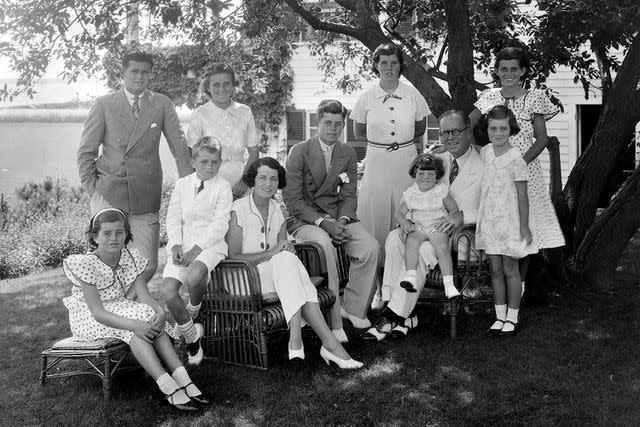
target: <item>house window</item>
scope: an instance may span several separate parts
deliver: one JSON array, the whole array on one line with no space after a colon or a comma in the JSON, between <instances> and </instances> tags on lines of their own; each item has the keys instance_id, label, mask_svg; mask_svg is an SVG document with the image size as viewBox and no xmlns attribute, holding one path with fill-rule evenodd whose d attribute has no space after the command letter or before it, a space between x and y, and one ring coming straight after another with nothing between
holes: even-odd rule
<instances>
[{"instance_id":1,"label":"house window","mask_svg":"<svg viewBox=\"0 0 640 427\"><path fill-rule=\"evenodd\" d=\"M425 145L430 146L436 144L440 144L438 119L432 114L427 115L427 127L425 135Z\"/></svg>"}]
</instances>

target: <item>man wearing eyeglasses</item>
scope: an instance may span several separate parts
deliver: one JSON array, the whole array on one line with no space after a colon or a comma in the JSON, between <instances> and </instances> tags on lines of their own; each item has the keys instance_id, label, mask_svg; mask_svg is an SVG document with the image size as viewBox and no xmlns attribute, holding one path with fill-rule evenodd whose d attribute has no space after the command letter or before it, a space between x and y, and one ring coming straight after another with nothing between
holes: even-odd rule
<instances>
[{"instance_id":1,"label":"man wearing eyeglasses","mask_svg":"<svg viewBox=\"0 0 640 427\"><path fill-rule=\"evenodd\" d=\"M468 116L461 110L449 110L441 115L439 120L440 138L446 152L437 155L443 160L445 174L440 180L449 184L449 192L460 208L458 212L451 214L443 221L441 231L449 232L462 224L472 224L476 222L479 205L484 164L478 152L472 145L471 130ZM380 340L389 335L394 338L402 338L412 329L417 326L417 316L411 314L423 288L426 274L437 262L435 251L428 241L423 243L420 248L420 260L417 272L416 293L409 293L399 286L400 278L406 274L404 263L404 245L400 238L399 228L390 232L385 243L385 251L386 255L382 289L383 300L389 301L379 321L363 335L363 338ZM459 248L461 258L465 256L467 248ZM387 325L381 330L377 329L378 323Z\"/></svg>"}]
</instances>

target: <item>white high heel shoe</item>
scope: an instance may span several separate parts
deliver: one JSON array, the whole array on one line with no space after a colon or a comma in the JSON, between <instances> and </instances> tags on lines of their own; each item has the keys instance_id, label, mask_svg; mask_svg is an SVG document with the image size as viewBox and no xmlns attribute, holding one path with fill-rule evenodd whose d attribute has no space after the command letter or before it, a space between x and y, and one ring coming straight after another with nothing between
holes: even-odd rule
<instances>
[{"instance_id":1,"label":"white high heel shoe","mask_svg":"<svg viewBox=\"0 0 640 427\"><path fill-rule=\"evenodd\" d=\"M339 368L344 369L358 369L363 367L363 363L355 360L352 358L345 360L338 357L330 352L323 346L322 346L320 351L320 355L329 366L330 362L334 362Z\"/></svg>"},{"instance_id":2,"label":"white high heel shoe","mask_svg":"<svg viewBox=\"0 0 640 427\"><path fill-rule=\"evenodd\" d=\"M303 360L305 359L304 346L300 347L302 348L296 350L290 349L288 349L288 354L290 362L291 361L295 359Z\"/></svg>"}]
</instances>

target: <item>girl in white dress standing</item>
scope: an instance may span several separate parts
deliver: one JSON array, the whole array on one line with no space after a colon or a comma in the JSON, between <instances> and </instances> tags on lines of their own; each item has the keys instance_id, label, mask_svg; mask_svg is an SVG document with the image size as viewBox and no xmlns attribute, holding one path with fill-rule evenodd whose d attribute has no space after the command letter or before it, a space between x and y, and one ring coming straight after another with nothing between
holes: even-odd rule
<instances>
[{"instance_id":1,"label":"girl in white dress standing","mask_svg":"<svg viewBox=\"0 0 640 427\"><path fill-rule=\"evenodd\" d=\"M68 309L71 330L75 338L82 341L106 338L117 338L129 344L133 355L155 381L169 403L179 410L198 410L197 403L208 404L208 400L193 383L179 359L167 333L166 315L159 303L150 295L143 273L149 261L140 255L136 249L129 250L124 246L132 239L126 215L120 209L108 208L97 213L91 220L87 234L89 243L95 249L85 254L71 255L63 261L64 272L72 284L72 295L62 300ZM137 296L137 302L125 297L129 287L133 287Z\"/></svg>"},{"instance_id":2,"label":"girl in white dress standing","mask_svg":"<svg viewBox=\"0 0 640 427\"><path fill-rule=\"evenodd\" d=\"M248 189L241 178L248 165L259 158L258 140L253 113L249 106L234 101L235 88L238 84L234 71L228 64L216 63L210 66L204 76L200 85L200 91L211 100L197 108L192 113L187 134L187 143L190 148L203 137L211 136L219 140L222 146L222 164L219 171L220 176L230 183L235 198L243 196ZM247 162L244 161L245 153L248 153Z\"/></svg>"},{"instance_id":3,"label":"girl in white dress standing","mask_svg":"<svg viewBox=\"0 0 640 427\"><path fill-rule=\"evenodd\" d=\"M481 149L481 156L485 163L485 170L481 192L481 198L476 229L476 249L485 251L490 261L493 294L496 314L496 319L487 332L491 335L511 335L516 331L522 288L518 260L538 252L537 245L532 236L529 213L529 200L527 192L528 171L527 166L519 151L510 144L510 137L517 134L520 130L514 115L506 106L498 105L489 110L483 123L491 143Z\"/></svg>"}]
</instances>

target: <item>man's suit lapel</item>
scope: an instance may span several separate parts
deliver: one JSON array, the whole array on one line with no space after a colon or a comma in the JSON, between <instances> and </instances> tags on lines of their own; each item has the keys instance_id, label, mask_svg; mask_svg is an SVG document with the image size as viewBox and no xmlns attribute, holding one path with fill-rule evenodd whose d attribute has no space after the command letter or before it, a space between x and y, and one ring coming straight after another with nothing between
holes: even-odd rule
<instances>
[{"instance_id":1,"label":"man's suit lapel","mask_svg":"<svg viewBox=\"0 0 640 427\"><path fill-rule=\"evenodd\" d=\"M326 177L326 170L324 160L324 158L317 135L309 141L309 148L305 155L305 160L317 187L321 187Z\"/></svg>"},{"instance_id":2,"label":"man's suit lapel","mask_svg":"<svg viewBox=\"0 0 640 427\"><path fill-rule=\"evenodd\" d=\"M147 89L140 102L141 104L138 119L135 123L134 130L128 143L127 151L131 150L135 145L149 129L156 112L152 94Z\"/></svg>"},{"instance_id":3,"label":"man's suit lapel","mask_svg":"<svg viewBox=\"0 0 640 427\"><path fill-rule=\"evenodd\" d=\"M341 143L337 142L334 147L332 157L331 166L321 186L315 194L322 194L327 191L331 190L334 186L337 180L340 173L344 171L344 165L347 158L344 153L343 147ZM324 157L322 160L324 161Z\"/></svg>"},{"instance_id":4,"label":"man's suit lapel","mask_svg":"<svg viewBox=\"0 0 640 427\"><path fill-rule=\"evenodd\" d=\"M135 120L131 111L131 107L128 101L123 89L121 89L115 94L113 106L115 112L115 116L130 136L132 135L135 125Z\"/></svg>"}]
</instances>

